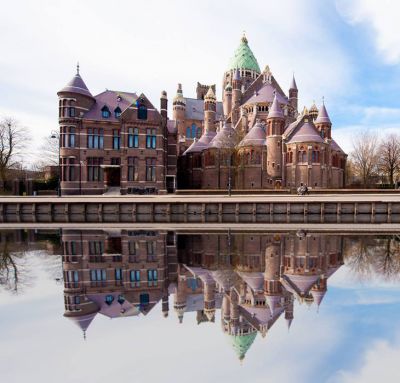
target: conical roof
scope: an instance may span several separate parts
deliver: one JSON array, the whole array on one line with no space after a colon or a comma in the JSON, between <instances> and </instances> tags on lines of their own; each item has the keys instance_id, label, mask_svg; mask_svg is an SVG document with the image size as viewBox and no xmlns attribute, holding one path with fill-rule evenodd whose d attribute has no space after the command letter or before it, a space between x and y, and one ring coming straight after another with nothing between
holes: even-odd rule
<instances>
[{"instance_id":1,"label":"conical roof","mask_svg":"<svg viewBox=\"0 0 400 383\"><path fill-rule=\"evenodd\" d=\"M276 93L275 91L274 99L268 114L268 118L284 118L284 116L281 108L278 102Z\"/></svg>"},{"instance_id":2,"label":"conical roof","mask_svg":"<svg viewBox=\"0 0 400 383\"><path fill-rule=\"evenodd\" d=\"M309 122L304 122L294 133L290 138L287 143L302 142L311 142L320 143L324 142L319 133L313 124Z\"/></svg>"},{"instance_id":3,"label":"conical roof","mask_svg":"<svg viewBox=\"0 0 400 383\"><path fill-rule=\"evenodd\" d=\"M242 36L239 47L236 50L233 57L230 62L228 70L231 70L237 68L244 69L253 70L261 74L260 68L256 59L248 44L248 40L247 40L246 36Z\"/></svg>"},{"instance_id":4,"label":"conical roof","mask_svg":"<svg viewBox=\"0 0 400 383\"><path fill-rule=\"evenodd\" d=\"M58 93L66 92L80 94L89 97L93 98L85 83L78 72L75 75Z\"/></svg>"},{"instance_id":5,"label":"conical roof","mask_svg":"<svg viewBox=\"0 0 400 383\"><path fill-rule=\"evenodd\" d=\"M256 124L253 126L240 143L239 145L240 147L249 146L262 146L266 145L266 133L264 127L260 121L261 120L257 120Z\"/></svg>"},{"instance_id":6,"label":"conical roof","mask_svg":"<svg viewBox=\"0 0 400 383\"><path fill-rule=\"evenodd\" d=\"M97 314L97 312L95 312L93 313L81 316L76 316L72 317L68 316L68 318L74 322L81 330L85 332L88 328L91 323Z\"/></svg>"},{"instance_id":7,"label":"conical roof","mask_svg":"<svg viewBox=\"0 0 400 383\"><path fill-rule=\"evenodd\" d=\"M235 146L236 142L236 137L237 133L236 133L235 129L232 128L232 124L227 122L225 122L222 128L216 135L212 140L209 145L209 147L218 148L232 148Z\"/></svg>"},{"instance_id":8,"label":"conical roof","mask_svg":"<svg viewBox=\"0 0 400 383\"><path fill-rule=\"evenodd\" d=\"M184 98L183 96L182 85L180 84L178 84L178 87L177 92L173 100L173 104L174 103L178 102L184 104L186 103Z\"/></svg>"},{"instance_id":9,"label":"conical roof","mask_svg":"<svg viewBox=\"0 0 400 383\"><path fill-rule=\"evenodd\" d=\"M242 335L230 335L230 338L234 349L240 360L243 360L247 352L253 343L257 335L257 332L251 332L253 333Z\"/></svg>"},{"instance_id":10,"label":"conical roof","mask_svg":"<svg viewBox=\"0 0 400 383\"><path fill-rule=\"evenodd\" d=\"M320 306L321 303L326 293L326 290L316 290L312 289L311 292L312 298L313 296L314 302L318 305L316 306Z\"/></svg>"},{"instance_id":11,"label":"conical roof","mask_svg":"<svg viewBox=\"0 0 400 383\"><path fill-rule=\"evenodd\" d=\"M326 109L324 103L323 103L320 109L317 117L315 121L316 124L323 123L331 123L331 121L328 114Z\"/></svg>"}]
</instances>

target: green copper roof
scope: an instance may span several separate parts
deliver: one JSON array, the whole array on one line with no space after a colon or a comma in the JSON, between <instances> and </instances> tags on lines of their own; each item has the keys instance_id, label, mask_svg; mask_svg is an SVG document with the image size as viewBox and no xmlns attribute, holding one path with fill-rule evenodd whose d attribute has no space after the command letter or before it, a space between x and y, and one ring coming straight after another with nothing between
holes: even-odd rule
<instances>
[{"instance_id":1,"label":"green copper roof","mask_svg":"<svg viewBox=\"0 0 400 383\"><path fill-rule=\"evenodd\" d=\"M256 331L253 332L245 335L230 335L231 341L234 349L240 360L244 359L245 355L251 346L255 339L257 335Z\"/></svg>"},{"instance_id":2,"label":"green copper roof","mask_svg":"<svg viewBox=\"0 0 400 383\"><path fill-rule=\"evenodd\" d=\"M256 59L248 44L247 38L244 35L241 39L241 43L234 53L234 57L230 60L229 70L237 68L242 69L246 69L253 70L261 74L260 68Z\"/></svg>"}]
</instances>

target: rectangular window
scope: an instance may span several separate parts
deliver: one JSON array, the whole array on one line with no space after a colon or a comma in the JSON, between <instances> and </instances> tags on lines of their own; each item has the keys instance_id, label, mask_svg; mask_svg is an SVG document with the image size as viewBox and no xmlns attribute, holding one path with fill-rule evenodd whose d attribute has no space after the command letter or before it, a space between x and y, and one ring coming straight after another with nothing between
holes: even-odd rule
<instances>
[{"instance_id":1,"label":"rectangular window","mask_svg":"<svg viewBox=\"0 0 400 383\"><path fill-rule=\"evenodd\" d=\"M128 128L128 147L131 148L138 148L139 146L139 129L137 128Z\"/></svg>"},{"instance_id":2,"label":"rectangular window","mask_svg":"<svg viewBox=\"0 0 400 383\"><path fill-rule=\"evenodd\" d=\"M116 269L115 270L115 280L117 281L121 281L122 279L122 269L120 268Z\"/></svg>"},{"instance_id":3,"label":"rectangular window","mask_svg":"<svg viewBox=\"0 0 400 383\"><path fill-rule=\"evenodd\" d=\"M75 107L70 107L69 110L69 117L75 117Z\"/></svg>"},{"instance_id":4,"label":"rectangular window","mask_svg":"<svg viewBox=\"0 0 400 383\"><path fill-rule=\"evenodd\" d=\"M101 282L101 281L105 282L107 279L106 274L106 270L104 269L92 269L90 272L90 277L92 282Z\"/></svg>"},{"instance_id":5,"label":"rectangular window","mask_svg":"<svg viewBox=\"0 0 400 383\"><path fill-rule=\"evenodd\" d=\"M147 274L148 286L157 286L158 279L158 275L157 270L153 269L149 270L147 270Z\"/></svg>"},{"instance_id":6,"label":"rectangular window","mask_svg":"<svg viewBox=\"0 0 400 383\"><path fill-rule=\"evenodd\" d=\"M147 243L147 255L154 255L155 253L155 243L154 241L150 241L148 242Z\"/></svg>"},{"instance_id":7,"label":"rectangular window","mask_svg":"<svg viewBox=\"0 0 400 383\"><path fill-rule=\"evenodd\" d=\"M129 255L136 255L137 251L137 242L135 241L129 241L128 244Z\"/></svg>"},{"instance_id":8,"label":"rectangular window","mask_svg":"<svg viewBox=\"0 0 400 383\"><path fill-rule=\"evenodd\" d=\"M104 245L102 241L89 241L89 255L99 255L103 254L104 250Z\"/></svg>"},{"instance_id":9,"label":"rectangular window","mask_svg":"<svg viewBox=\"0 0 400 383\"><path fill-rule=\"evenodd\" d=\"M87 160L87 180L90 181L95 181L100 182L98 181L103 181L103 169L101 166L103 163L103 158L97 157L88 157Z\"/></svg>"},{"instance_id":10,"label":"rectangular window","mask_svg":"<svg viewBox=\"0 0 400 383\"><path fill-rule=\"evenodd\" d=\"M128 176L127 174L128 181L137 181L138 179L138 158L136 157L128 157L127 162L128 160Z\"/></svg>"},{"instance_id":11,"label":"rectangular window","mask_svg":"<svg viewBox=\"0 0 400 383\"><path fill-rule=\"evenodd\" d=\"M130 281L133 282L139 282L140 280L140 270L131 270L130 273Z\"/></svg>"},{"instance_id":12,"label":"rectangular window","mask_svg":"<svg viewBox=\"0 0 400 383\"><path fill-rule=\"evenodd\" d=\"M153 181L153 183L156 179L156 159L154 158L146 158L146 181Z\"/></svg>"},{"instance_id":13,"label":"rectangular window","mask_svg":"<svg viewBox=\"0 0 400 383\"><path fill-rule=\"evenodd\" d=\"M104 130L101 128L88 128L87 137L87 147L90 149L103 149L104 147Z\"/></svg>"},{"instance_id":14,"label":"rectangular window","mask_svg":"<svg viewBox=\"0 0 400 383\"><path fill-rule=\"evenodd\" d=\"M115 150L119 150L120 148L120 130L116 129L114 129L113 132L113 149Z\"/></svg>"},{"instance_id":15,"label":"rectangular window","mask_svg":"<svg viewBox=\"0 0 400 383\"><path fill-rule=\"evenodd\" d=\"M146 129L146 148L156 149L156 129Z\"/></svg>"},{"instance_id":16,"label":"rectangular window","mask_svg":"<svg viewBox=\"0 0 400 383\"><path fill-rule=\"evenodd\" d=\"M74 181L75 179L75 159L71 158L69 159L69 163L68 170L69 168L68 177L68 181Z\"/></svg>"}]
</instances>

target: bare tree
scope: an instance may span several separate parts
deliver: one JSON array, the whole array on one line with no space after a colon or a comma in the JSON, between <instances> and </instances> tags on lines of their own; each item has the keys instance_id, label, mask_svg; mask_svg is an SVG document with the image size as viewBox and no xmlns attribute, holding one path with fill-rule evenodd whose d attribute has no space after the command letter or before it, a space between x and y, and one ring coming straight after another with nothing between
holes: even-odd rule
<instances>
[{"instance_id":1,"label":"bare tree","mask_svg":"<svg viewBox=\"0 0 400 383\"><path fill-rule=\"evenodd\" d=\"M378 142L376 136L367 132L364 132L357 138L353 141L353 150L350 154L350 158L352 162L353 166L353 170L355 175L361 178L364 188L367 186L373 176L377 174L378 162Z\"/></svg>"},{"instance_id":2,"label":"bare tree","mask_svg":"<svg viewBox=\"0 0 400 383\"><path fill-rule=\"evenodd\" d=\"M394 185L395 179L400 170L400 136L396 134L390 134L383 138L380 143L378 152L379 156L379 160L378 164L380 173L386 178L390 185Z\"/></svg>"},{"instance_id":3,"label":"bare tree","mask_svg":"<svg viewBox=\"0 0 400 383\"><path fill-rule=\"evenodd\" d=\"M22 155L22 152L25 147L29 137L27 129L23 127L14 119L10 117L5 117L0 122L0 179L3 183L7 178L7 174L8 170L14 167L18 162L19 157Z\"/></svg>"},{"instance_id":4,"label":"bare tree","mask_svg":"<svg viewBox=\"0 0 400 383\"><path fill-rule=\"evenodd\" d=\"M35 166L38 170L43 171L45 167L50 166L57 166L59 158L59 141L58 137L53 137L49 135L44 137L42 143L40 147L40 152L37 159Z\"/></svg>"}]
</instances>

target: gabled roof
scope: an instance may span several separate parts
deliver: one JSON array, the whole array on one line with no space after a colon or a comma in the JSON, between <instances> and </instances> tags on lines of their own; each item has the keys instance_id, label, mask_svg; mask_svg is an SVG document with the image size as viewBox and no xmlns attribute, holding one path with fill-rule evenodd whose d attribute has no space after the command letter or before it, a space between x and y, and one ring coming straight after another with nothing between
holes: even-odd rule
<instances>
[{"instance_id":1,"label":"gabled roof","mask_svg":"<svg viewBox=\"0 0 400 383\"><path fill-rule=\"evenodd\" d=\"M236 68L253 70L259 73L261 72L260 68L256 59L248 44L247 38L244 35L241 39L239 47L236 50L233 57L230 62L228 70L236 69Z\"/></svg>"},{"instance_id":2,"label":"gabled roof","mask_svg":"<svg viewBox=\"0 0 400 383\"><path fill-rule=\"evenodd\" d=\"M209 145L210 148L233 148L236 144L236 140L237 132L232 128L232 124L227 122L225 122L223 126L212 140Z\"/></svg>"},{"instance_id":3,"label":"gabled roof","mask_svg":"<svg viewBox=\"0 0 400 383\"><path fill-rule=\"evenodd\" d=\"M196 137L193 142L189 147L183 154L184 155L195 152L201 152L206 149L207 149L209 145L212 140L216 135L216 132L212 131L205 131L202 135L197 141Z\"/></svg>"},{"instance_id":4,"label":"gabled roof","mask_svg":"<svg viewBox=\"0 0 400 383\"><path fill-rule=\"evenodd\" d=\"M75 75L58 93L66 92L75 93L87 96L93 98L92 94L90 92L87 87L85 83L78 72Z\"/></svg>"}]
</instances>

